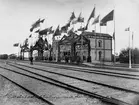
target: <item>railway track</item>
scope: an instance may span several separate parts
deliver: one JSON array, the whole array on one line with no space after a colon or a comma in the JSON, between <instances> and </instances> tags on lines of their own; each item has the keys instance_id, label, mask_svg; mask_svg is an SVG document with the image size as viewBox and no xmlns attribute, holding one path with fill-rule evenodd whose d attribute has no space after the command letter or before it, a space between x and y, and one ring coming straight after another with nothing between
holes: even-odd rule
<instances>
[{"instance_id":1,"label":"railway track","mask_svg":"<svg viewBox=\"0 0 139 105\"><path fill-rule=\"evenodd\" d=\"M91 69L86 68L88 69L84 68L68 67L63 66L59 65L61 66L57 65L48 65L47 63L47 68L48 67L57 68L65 70L76 71L80 72L89 73L97 74L110 76L114 77L118 77L122 78L131 79L139 80L139 75L135 74L124 73L114 72L104 70L100 70L96 69L98 70L92 69ZM46 65L42 64L39 65L45 66L46 66ZM40 64L34 63L38 65Z\"/></svg>"},{"instance_id":2,"label":"railway track","mask_svg":"<svg viewBox=\"0 0 139 105\"><path fill-rule=\"evenodd\" d=\"M1 74L0 75L0 76L6 79L12 83L23 89L27 92L31 94L40 100L44 102L48 105L54 105L54 104L47 100L38 95L24 87L10 79Z\"/></svg>"},{"instance_id":3,"label":"railway track","mask_svg":"<svg viewBox=\"0 0 139 105\"><path fill-rule=\"evenodd\" d=\"M80 88L67 84L57 80L53 79L37 73L32 72L29 70L26 69L28 68L24 69L22 68L24 67L19 67L18 65L18 67L15 65L12 66L19 68L17 69L21 69L27 72L29 72L41 77L42 78L43 76L43 78L51 80L51 83L50 82L50 81L43 80L39 78L40 82L41 81L49 83L55 85L59 87L65 88L72 91L80 93L86 95L100 99L105 102L112 103L110 104L117 105L132 105L128 103L127 103L111 97L108 97L96 94ZM19 72L9 69L4 68L7 70L11 70L10 71L18 73L22 75L28 76L32 78L38 79L38 78L37 78L33 76L33 77L29 75L27 75L24 73ZM139 94L136 92L126 90L122 90L128 92L132 92L136 94ZM57 84L54 83L55 81L56 83Z\"/></svg>"},{"instance_id":4,"label":"railway track","mask_svg":"<svg viewBox=\"0 0 139 105\"><path fill-rule=\"evenodd\" d=\"M24 70L26 69L21 68L23 67L27 67L33 69L37 71L41 71L54 74L66 77L75 79L86 82L95 84L103 86L110 88L117 89L122 91L129 92L139 95L139 92L137 91L132 90L123 88L122 87L114 86L108 84L97 82L90 80L77 77L63 74L61 73L54 72L49 70L38 68L31 66L30 66L19 64L14 65L9 63L9 65L13 66L20 69ZM18 65L23 66L21 67L19 67L15 65Z\"/></svg>"}]
</instances>

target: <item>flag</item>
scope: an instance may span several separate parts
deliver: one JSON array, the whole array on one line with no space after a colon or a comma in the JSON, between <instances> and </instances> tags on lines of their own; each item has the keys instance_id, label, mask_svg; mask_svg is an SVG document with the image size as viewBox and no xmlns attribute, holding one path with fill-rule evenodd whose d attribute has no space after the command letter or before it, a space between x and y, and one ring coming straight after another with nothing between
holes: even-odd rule
<instances>
[{"instance_id":1,"label":"flag","mask_svg":"<svg viewBox=\"0 0 139 105\"><path fill-rule=\"evenodd\" d=\"M44 29L40 31L39 30L39 35L47 35L48 29L49 28L46 28Z\"/></svg>"},{"instance_id":2,"label":"flag","mask_svg":"<svg viewBox=\"0 0 139 105\"><path fill-rule=\"evenodd\" d=\"M74 32L74 28L71 28L68 32L68 34L74 33L73 30Z\"/></svg>"},{"instance_id":3,"label":"flag","mask_svg":"<svg viewBox=\"0 0 139 105\"><path fill-rule=\"evenodd\" d=\"M89 23L90 19L95 17L95 6L91 14L90 15L89 19L88 20Z\"/></svg>"},{"instance_id":4,"label":"flag","mask_svg":"<svg viewBox=\"0 0 139 105\"><path fill-rule=\"evenodd\" d=\"M126 31L130 31L130 27L129 27L124 30Z\"/></svg>"},{"instance_id":5,"label":"flag","mask_svg":"<svg viewBox=\"0 0 139 105\"><path fill-rule=\"evenodd\" d=\"M49 33L49 34L53 34L54 32L54 30L50 30Z\"/></svg>"},{"instance_id":6,"label":"flag","mask_svg":"<svg viewBox=\"0 0 139 105\"><path fill-rule=\"evenodd\" d=\"M63 26L62 28L61 26L61 32L67 33L68 27L67 26Z\"/></svg>"},{"instance_id":7,"label":"flag","mask_svg":"<svg viewBox=\"0 0 139 105\"><path fill-rule=\"evenodd\" d=\"M108 14L101 20L101 24L104 24L108 22L108 21L112 21L114 16L114 10L113 10Z\"/></svg>"},{"instance_id":8,"label":"flag","mask_svg":"<svg viewBox=\"0 0 139 105\"><path fill-rule=\"evenodd\" d=\"M70 22L69 22L65 25L68 27L70 27Z\"/></svg>"},{"instance_id":9,"label":"flag","mask_svg":"<svg viewBox=\"0 0 139 105\"><path fill-rule=\"evenodd\" d=\"M52 28L54 26L49 27L48 30L49 34L51 34L52 30Z\"/></svg>"},{"instance_id":10,"label":"flag","mask_svg":"<svg viewBox=\"0 0 139 105\"><path fill-rule=\"evenodd\" d=\"M90 19L95 17L95 6L90 16L84 29L85 30L89 29L88 28L88 26Z\"/></svg>"},{"instance_id":11,"label":"flag","mask_svg":"<svg viewBox=\"0 0 139 105\"><path fill-rule=\"evenodd\" d=\"M62 27L61 28L61 32L63 32L67 33L68 27L70 27L70 22L67 23L67 24Z\"/></svg>"},{"instance_id":12,"label":"flag","mask_svg":"<svg viewBox=\"0 0 139 105\"><path fill-rule=\"evenodd\" d=\"M12 46L17 47L18 47L19 43L16 43Z\"/></svg>"},{"instance_id":13,"label":"flag","mask_svg":"<svg viewBox=\"0 0 139 105\"><path fill-rule=\"evenodd\" d=\"M113 32L113 40L115 40L115 32Z\"/></svg>"},{"instance_id":14,"label":"flag","mask_svg":"<svg viewBox=\"0 0 139 105\"><path fill-rule=\"evenodd\" d=\"M71 22L72 24L76 24L78 22L78 18L74 18Z\"/></svg>"},{"instance_id":15,"label":"flag","mask_svg":"<svg viewBox=\"0 0 139 105\"><path fill-rule=\"evenodd\" d=\"M40 29L36 30L38 31L35 31L35 33L39 33Z\"/></svg>"},{"instance_id":16,"label":"flag","mask_svg":"<svg viewBox=\"0 0 139 105\"><path fill-rule=\"evenodd\" d=\"M28 44L28 38L26 38L24 42L25 45Z\"/></svg>"},{"instance_id":17,"label":"flag","mask_svg":"<svg viewBox=\"0 0 139 105\"><path fill-rule=\"evenodd\" d=\"M55 31L54 35L53 36L61 35L61 33L59 29L59 24L57 28Z\"/></svg>"},{"instance_id":18,"label":"flag","mask_svg":"<svg viewBox=\"0 0 139 105\"><path fill-rule=\"evenodd\" d=\"M40 26L40 19L39 19L34 23L33 23L31 28L30 29L31 33L35 27L36 28Z\"/></svg>"},{"instance_id":19,"label":"flag","mask_svg":"<svg viewBox=\"0 0 139 105\"><path fill-rule=\"evenodd\" d=\"M30 36L29 34L29 38L32 37L32 33Z\"/></svg>"},{"instance_id":20,"label":"flag","mask_svg":"<svg viewBox=\"0 0 139 105\"><path fill-rule=\"evenodd\" d=\"M43 19L39 22L43 23L45 19Z\"/></svg>"},{"instance_id":21,"label":"flag","mask_svg":"<svg viewBox=\"0 0 139 105\"><path fill-rule=\"evenodd\" d=\"M33 30L33 28L30 28L30 32L34 31Z\"/></svg>"},{"instance_id":22,"label":"flag","mask_svg":"<svg viewBox=\"0 0 139 105\"><path fill-rule=\"evenodd\" d=\"M74 12L72 12L72 14L70 18L70 23L75 17L76 19Z\"/></svg>"},{"instance_id":23,"label":"flag","mask_svg":"<svg viewBox=\"0 0 139 105\"><path fill-rule=\"evenodd\" d=\"M77 21L80 22L84 22L84 18L82 16L81 18L81 13L80 13L78 18Z\"/></svg>"},{"instance_id":24,"label":"flag","mask_svg":"<svg viewBox=\"0 0 139 105\"><path fill-rule=\"evenodd\" d=\"M95 18L93 23L92 24L92 25L98 23L99 21L99 16L96 18Z\"/></svg>"}]
</instances>

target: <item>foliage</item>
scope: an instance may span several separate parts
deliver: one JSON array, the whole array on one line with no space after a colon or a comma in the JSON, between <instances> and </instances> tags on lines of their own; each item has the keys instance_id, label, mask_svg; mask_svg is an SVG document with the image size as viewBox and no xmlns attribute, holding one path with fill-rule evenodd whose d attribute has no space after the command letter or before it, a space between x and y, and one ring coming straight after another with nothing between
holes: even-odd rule
<instances>
[{"instance_id":1,"label":"foliage","mask_svg":"<svg viewBox=\"0 0 139 105\"><path fill-rule=\"evenodd\" d=\"M0 57L0 59L8 59L8 55L6 54L1 54Z\"/></svg>"},{"instance_id":2,"label":"foliage","mask_svg":"<svg viewBox=\"0 0 139 105\"><path fill-rule=\"evenodd\" d=\"M127 49L122 49L119 55L119 61L122 63L129 63L129 48L125 48ZM139 63L139 49L137 48L133 49L131 49L131 59L132 63Z\"/></svg>"},{"instance_id":3,"label":"foliage","mask_svg":"<svg viewBox=\"0 0 139 105\"><path fill-rule=\"evenodd\" d=\"M18 56L14 54L10 54L9 57L11 59L16 59L17 57Z\"/></svg>"}]
</instances>

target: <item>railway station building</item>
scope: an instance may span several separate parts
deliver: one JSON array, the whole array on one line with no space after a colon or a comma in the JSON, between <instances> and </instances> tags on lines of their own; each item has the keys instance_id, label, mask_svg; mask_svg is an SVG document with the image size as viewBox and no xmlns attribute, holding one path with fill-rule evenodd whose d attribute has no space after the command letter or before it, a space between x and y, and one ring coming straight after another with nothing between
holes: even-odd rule
<instances>
[{"instance_id":1,"label":"railway station building","mask_svg":"<svg viewBox=\"0 0 139 105\"><path fill-rule=\"evenodd\" d=\"M76 58L80 56L80 58L84 61L82 62L86 62L109 61L109 62L112 61L112 36L111 36L108 34L101 33L89 32L84 32L79 35L75 34L76 33L71 33L67 36L63 36L60 40L57 40L53 41L52 47L53 47L52 55L54 60L59 61L63 61L67 56L69 60L71 61L69 62L73 62L77 59Z\"/></svg>"}]
</instances>

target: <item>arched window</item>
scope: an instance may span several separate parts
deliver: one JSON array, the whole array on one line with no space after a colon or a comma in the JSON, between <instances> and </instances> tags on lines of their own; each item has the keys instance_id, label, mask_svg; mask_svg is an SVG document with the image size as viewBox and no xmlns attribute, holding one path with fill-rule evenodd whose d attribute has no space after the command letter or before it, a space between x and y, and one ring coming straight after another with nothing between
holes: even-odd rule
<instances>
[{"instance_id":1,"label":"arched window","mask_svg":"<svg viewBox=\"0 0 139 105\"><path fill-rule=\"evenodd\" d=\"M100 39L98 42L98 47L102 47L102 41Z\"/></svg>"},{"instance_id":2,"label":"arched window","mask_svg":"<svg viewBox=\"0 0 139 105\"><path fill-rule=\"evenodd\" d=\"M97 52L99 53L99 60L101 60L102 54L102 52L101 51Z\"/></svg>"}]
</instances>

